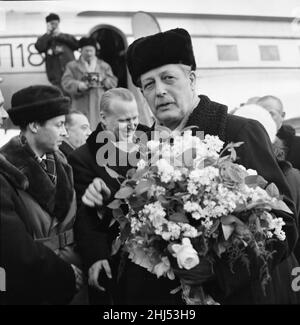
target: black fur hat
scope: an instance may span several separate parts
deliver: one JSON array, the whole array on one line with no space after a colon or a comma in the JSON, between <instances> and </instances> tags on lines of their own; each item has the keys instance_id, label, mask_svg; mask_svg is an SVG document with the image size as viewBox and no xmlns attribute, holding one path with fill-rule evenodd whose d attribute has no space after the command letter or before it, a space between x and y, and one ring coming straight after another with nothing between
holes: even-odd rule
<instances>
[{"instance_id":1,"label":"black fur hat","mask_svg":"<svg viewBox=\"0 0 300 325\"><path fill-rule=\"evenodd\" d=\"M82 37L79 41L79 48L83 48L85 46L91 46L95 47L95 48L97 51L100 47L96 40L95 40L91 38L86 37Z\"/></svg>"},{"instance_id":2,"label":"black fur hat","mask_svg":"<svg viewBox=\"0 0 300 325\"><path fill-rule=\"evenodd\" d=\"M45 17L47 23L51 21L56 20L60 21L60 17L56 14L54 13L50 13L47 17L46 15L46 19Z\"/></svg>"},{"instance_id":3,"label":"black fur hat","mask_svg":"<svg viewBox=\"0 0 300 325\"><path fill-rule=\"evenodd\" d=\"M128 68L134 84L139 87L138 82L139 78L142 74L151 70L167 64L183 64L191 66L192 70L196 70L196 64L190 34L185 29L178 28L155 34L135 40L128 48L126 57Z\"/></svg>"},{"instance_id":4,"label":"black fur hat","mask_svg":"<svg viewBox=\"0 0 300 325\"><path fill-rule=\"evenodd\" d=\"M13 123L19 126L25 126L29 123L35 121L45 121L54 117L68 114L70 105L70 99L62 94L61 90L54 86L42 85L35 85L20 90L12 95L11 108L7 111Z\"/></svg>"}]
</instances>

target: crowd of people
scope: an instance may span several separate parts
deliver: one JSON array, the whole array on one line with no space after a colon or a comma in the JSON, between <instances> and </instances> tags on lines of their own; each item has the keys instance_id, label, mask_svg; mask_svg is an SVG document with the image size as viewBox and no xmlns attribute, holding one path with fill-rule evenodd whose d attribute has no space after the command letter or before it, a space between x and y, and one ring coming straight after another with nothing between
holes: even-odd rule
<instances>
[{"instance_id":1,"label":"crowd of people","mask_svg":"<svg viewBox=\"0 0 300 325\"><path fill-rule=\"evenodd\" d=\"M229 114L228 107L196 93L196 64L190 35L186 30L178 28L137 39L129 46L126 54L127 66L134 85L140 89L155 117L154 125L149 127L139 123L138 105L134 96L128 89L117 87L117 80L108 64L96 57L97 43L92 39L84 37L78 41L70 35L59 33L59 16L52 14L46 17L47 33L38 39L35 47L46 54L47 75L52 85L37 85L26 87L13 94L10 107L6 111L0 91L0 124L7 116L20 130L20 134L0 148L1 220L1 265L6 272L5 304L85 304L108 305L184 305L180 292L170 294L181 282L197 279L208 294L221 304L300 304L300 293L292 290L292 271L300 262L299 224L300 202L300 166L297 151L299 138L291 127L283 125L284 109L280 99L274 96L256 97ZM233 272L224 253L214 258L213 266L204 259L195 267L186 271L174 266L175 280L156 276L130 260L122 250L112 256L112 243L119 233L118 223L112 223L112 211L108 206L121 185L106 167L124 176L133 165L129 156L132 152L122 151L121 143L134 143L136 131L143 131L148 135L164 126L175 136L180 134L185 127L192 126L206 134L217 136L227 144L231 142L244 142L243 146L237 148L238 163L255 170L269 183L275 183L291 213L277 210L271 212L284 220L285 241L273 239L270 245L273 257L270 261L271 279L263 291L260 282L260 259L251 247L246 248L252 271L239 259ZM110 147L116 148L116 159L99 160L99 152ZM101 132L108 132L113 136L104 143L98 138ZM73 51L78 48L82 49L79 60L74 60Z\"/></svg>"}]
</instances>

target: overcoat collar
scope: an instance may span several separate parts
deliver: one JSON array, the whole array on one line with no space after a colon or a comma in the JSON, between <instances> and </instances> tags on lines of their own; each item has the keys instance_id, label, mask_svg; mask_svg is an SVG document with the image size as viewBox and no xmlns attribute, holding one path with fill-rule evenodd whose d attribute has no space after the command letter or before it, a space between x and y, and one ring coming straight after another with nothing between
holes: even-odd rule
<instances>
[{"instance_id":1,"label":"overcoat collar","mask_svg":"<svg viewBox=\"0 0 300 325\"><path fill-rule=\"evenodd\" d=\"M62 220L69 209L73 196L73 181L71 168L67 163L62 154L58 152L54 154L57 171L57 185L53 184L46 172L28 151L24 149L18 136L11 139L6 145L1 148L1 153L5 158L8 161L28 180L28 186L26 190L49 214L55 216L58 220Z\"/></svg>"}]
</instances>

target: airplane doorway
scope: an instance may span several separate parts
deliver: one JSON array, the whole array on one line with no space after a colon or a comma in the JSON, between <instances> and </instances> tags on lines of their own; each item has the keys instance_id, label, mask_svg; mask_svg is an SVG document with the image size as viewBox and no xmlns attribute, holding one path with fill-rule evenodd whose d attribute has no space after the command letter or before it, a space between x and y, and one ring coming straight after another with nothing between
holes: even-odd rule
<instances>
[{"instance_id":1,"label":"airplane doorway","mask_svg":"<svg viewBox=\"0 0 300 325\"><path fill-rule=\"evenodd\" d=\"M118 87L122 87L127 88L127 73L125 57L126 50L127 46L127 42L125 37L123 33L115 27L108 25L99 25L91 30L90 37L96 40L102 46L98 54L97 52L97 57L109 63L112 68L113 72L118 78Z\"/></svg>"}]
</instances>

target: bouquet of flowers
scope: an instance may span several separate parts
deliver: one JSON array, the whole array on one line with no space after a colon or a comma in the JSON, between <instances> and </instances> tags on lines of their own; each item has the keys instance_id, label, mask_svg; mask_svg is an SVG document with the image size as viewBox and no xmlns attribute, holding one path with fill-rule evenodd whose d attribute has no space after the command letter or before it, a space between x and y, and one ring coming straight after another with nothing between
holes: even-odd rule
<instances>
[{"instance_id":1,"label":"bouquet of flowers","mask_svg":"<svg viewBox=\"0 0 300 325\"><path fill-rule=\"evenodd\" d=\"M273 254L265 248L268 240L274 238L285 240L285 234L281 227L285 224L281 218L276 218L270 211L274 209L292 213L281 199L277 188L273 183L267 186L267 182L254 171L236 163L236 148L243 143L231 143L222 150L224 144L218 137L207 135L202 140L200 136L193 136L191 130L187 129L179 135L172 137L166 137L161 141L152 140L140 145L141 158L138 162L137 167L128 171L126 179L122 180L120 189L108 207L113 209L114 220L118 220L120 227L120 234L113 244L113 254L122 246L129 254L129 259L159 277L166 276L171 279L175 279L171 259L176 260L179 268L189 270L198 265L203 258L208 258L214 254L221 256L225 251L228 255L231 268L239 258L249 265L245 248L249 245L263 261L263 266L261 282L264 286L270 277L267 261ZM184 301L189 304L209 304L214 303L212 298L201 293L192 295L192 286L181 283ZM106 168L112 177L120 178L113 170ZM125 202L128 208L125 214L121 208Z\"/></svg>"}]
</instances>

